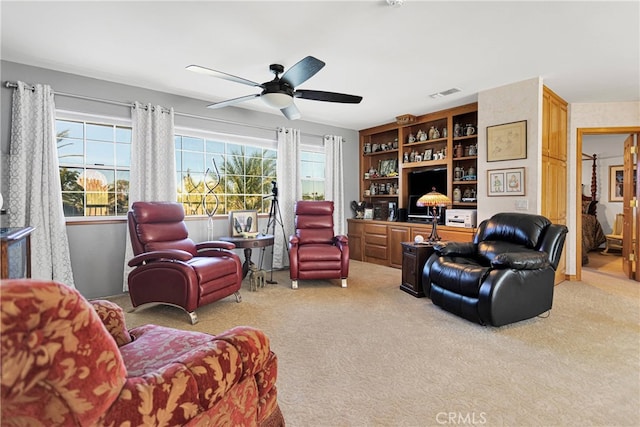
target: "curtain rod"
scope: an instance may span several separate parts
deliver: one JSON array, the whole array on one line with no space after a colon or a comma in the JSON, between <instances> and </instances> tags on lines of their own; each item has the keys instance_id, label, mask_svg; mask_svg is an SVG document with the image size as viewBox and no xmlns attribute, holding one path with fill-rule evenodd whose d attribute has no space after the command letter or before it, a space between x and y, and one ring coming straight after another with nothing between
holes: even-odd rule
<instances>
[{"instance_id":1,"label":"curtain rod","mask_svg":"<svg viewBox=\"0 0 640 427\"><path fill-rule=\"evenodd\" d=\"M199 119L247 127L270 131L277 131L279 128L272 128L265 126L254 125L245 123L222 119L215 118L187 113L178 112L174 112L174 114L179 116ZM56 95L73 98L98 102L134 108L134 104L125 102L117 101L74 94L54 91L54 95ZM18 86L17 82L5 81L5 88L17 88ZM301 133L302 135L316 137L323 137L324 135ZM28 86L32 91L36 88L33 86Z\"/></svg>"}]
</instances>

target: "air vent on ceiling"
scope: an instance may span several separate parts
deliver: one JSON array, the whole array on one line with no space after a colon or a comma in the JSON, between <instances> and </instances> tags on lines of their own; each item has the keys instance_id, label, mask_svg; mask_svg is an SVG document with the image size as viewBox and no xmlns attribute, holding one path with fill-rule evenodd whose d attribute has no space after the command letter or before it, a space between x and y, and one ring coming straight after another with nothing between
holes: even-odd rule
<instances>
[{"instance_id":1,"label":"air vent on ceiling","mask_svg":"<svg viewBox=\"0 0 640 427\"><path fill-rule=\"evenodd\" d=\"M429 96L435 99L435 98L439 98L453 94L461 91L461 89L459 88L454 88L456 87L449 89L444 91L435 93L430 95Z\"/></svg>"}]
</instances>

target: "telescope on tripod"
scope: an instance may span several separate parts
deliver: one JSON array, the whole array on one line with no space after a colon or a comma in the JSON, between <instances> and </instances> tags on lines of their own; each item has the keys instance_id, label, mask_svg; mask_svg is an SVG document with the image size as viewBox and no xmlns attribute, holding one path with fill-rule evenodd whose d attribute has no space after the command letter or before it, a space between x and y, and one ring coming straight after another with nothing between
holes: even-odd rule
<instances>
[{"instance_id":1,"label":"telescope on tripod","mask_svg":"<svg viewBox=\"0 0 640 427\"><path fill-rule=\"evenodd\" d=\"M288 253L287 237L285 232L278 200L278 192L277 183L274 179L272 182L272 194L263 197L263 199L271 199L271 204L265 234L271 234L275 237L276 224L279 224L282 232L283 241ZM273 264L275 241L273 246L271 244L271 269L270 278L266 283L275 284L278 282L273 280ZM262 247L263 255L266 248Z\"/></svg>"}]
</instances>

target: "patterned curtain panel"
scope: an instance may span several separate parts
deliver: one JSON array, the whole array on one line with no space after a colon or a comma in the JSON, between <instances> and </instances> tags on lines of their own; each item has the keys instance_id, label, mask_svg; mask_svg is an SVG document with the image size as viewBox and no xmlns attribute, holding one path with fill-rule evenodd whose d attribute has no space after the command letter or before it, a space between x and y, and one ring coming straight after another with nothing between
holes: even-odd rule
<instances>
[{"instance_id":1,"label":"patterned curtain panel","mask_svg":"<svg viewBox=\"0 0 640 427\"><path fill-rule=\"evenodd\" d=\"M9 190L8 204L9 226L14 227L33 226L35 229L31 235L31 270L33 279L56 280L75 288L71 264L70 255L62 202L55 132L55 114L54 95L50 86L37 84L32 87L22 82L18 82L18 87L13 91L12 105Z\"/></svg>"},{"instance_id":2,"label":"patterned curtain panel","mask_svg":"<svg viewBox=\"0 0 640 427\"><path fill-rule=\"evenodd\" d=\"M132 138L129 201L130 205L137 201L168 201L175 202L177 198L177 192L174 137L174 110L149 104L145 105L135 102L132 108ZM131 269L127 264L133 256L129 233L127 228L126 237L126 247L124 263L124 291L128 290L127 278Z\"/></svg>"},{"instance_id":3,"label":"patterned curtain panel","mask_svg":"<svg viewBox=\"0 0 640 427\"><path fill-rule=\"evenodd\" d=\"M326 161L325 191L326 191L325 199L334 201L334 231L336 235L346 235L345 229L344 188L343 151L343 138L340 136L325 136L324 141L325 145Z\"/></svg>"},{"instance_id":4,"label":"patterned curtain panel","mask_svg":"<svg viewBox=\"0 0 640 427\"><path fill-rule=\"evenodd\" d=\"M277 148L278 152L277 171L277 177L279 181L279 206L281 213L284 231L284 236L282 235L280 227L276 226L274 242L273 269L279 269L288 265L288 237L294 233L294 206L296 201L302 198L301 180L299 168L300 168L300 130L289 128L279 128L277 134Z\"/></svg>"}]
</instances>

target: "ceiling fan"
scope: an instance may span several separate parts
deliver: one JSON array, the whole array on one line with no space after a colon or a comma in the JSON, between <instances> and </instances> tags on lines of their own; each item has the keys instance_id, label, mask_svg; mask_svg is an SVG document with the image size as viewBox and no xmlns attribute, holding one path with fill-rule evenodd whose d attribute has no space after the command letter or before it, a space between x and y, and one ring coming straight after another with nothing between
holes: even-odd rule
<instances>
[{"instance_id":1,"label":"ceiling fan","mask_svg":"<svg viewBox=\"0 0 640 427\"><path fill-rule=\"evenodd\" d=\"M211 104L207 108L221 108L259 97L268 105L279 109L287 119L292 120L300 118L301 114L294 102L294 98L298 98L318 101L359 104L363 97L340 93L302 89L296 90L297 86L303 83L313 76L325 66L324 62L312 56L307 56L292 66L285 73L283 65L277 64L272 64L268 67L275 75L275 79L263 83L259 83L219 71L196 65L188 65L186 69L200 73L251 86L262 88L262 93L248 95Z\"/></svg>"}]
</instances>

